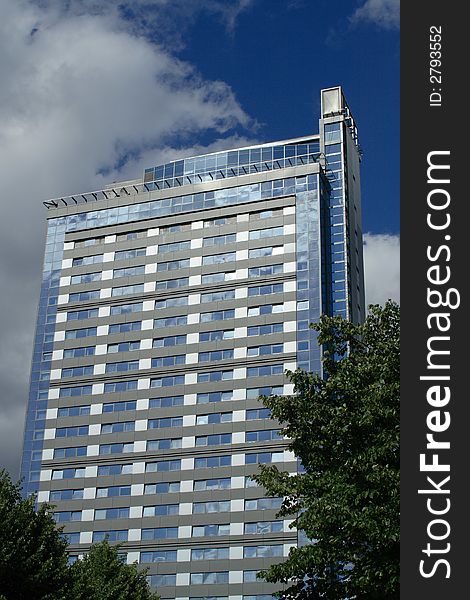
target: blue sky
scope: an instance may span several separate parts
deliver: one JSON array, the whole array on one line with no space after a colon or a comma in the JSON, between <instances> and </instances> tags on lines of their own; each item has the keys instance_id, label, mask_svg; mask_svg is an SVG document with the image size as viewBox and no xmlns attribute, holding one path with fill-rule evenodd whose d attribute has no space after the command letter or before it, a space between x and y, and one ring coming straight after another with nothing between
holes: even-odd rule
<instances>
[{"instance_id":1,"label":"blue sky","mask_svg":"<svg viewBox=\"0 0 470 600\"><path fill-rule=\"evenodd\" d=\"M0 176L2 183L2 214L0 244L0 278L2 285L0 316L0 462L16 475L19 461L34 325L41 277L46 221L42 200L97 189L113 181L140 178L144 168L180 157L318 132L319 89L341 84L358 125L363 151L363 215L365 238L366 295L369 303L399 297L398 69L399 63L398 0L120 0L0 0Z\"/></svg>"},{"instance_id":2,"label":"blue sky","mask_svg":"<svg viewBox=\"0 0 470 600\"><path fill-rule=\"evenodd\" d=\"M254 135L265 141L280 139L316 132L319 112L319 88L340 84L343 88L360 130L360 141L364 151L363 174L363 218L365 231L396 234L399 228L399 40L398 29L387 22L388 28L369 20L352 20L357 3L334 0L302 1L298 2L254 0L240 13L231 29L221 26L220 16L209 11L197 13L185 33L182 47L175 54L194 65L206 80L220 79L230 85L242 107L260 125Z\"/></svg>"}]
</instances>

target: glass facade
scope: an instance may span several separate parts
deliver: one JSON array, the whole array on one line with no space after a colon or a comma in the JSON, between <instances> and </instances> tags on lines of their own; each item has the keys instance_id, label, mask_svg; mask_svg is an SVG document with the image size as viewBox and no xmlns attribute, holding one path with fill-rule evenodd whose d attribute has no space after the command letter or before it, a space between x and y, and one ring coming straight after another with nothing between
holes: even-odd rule
<instances>
[{"instance_id":1,"label":"glass facade","mask_svg":"<svg viewBox=\"0 0 470 600\"><path fill-rule=\"evenodd\" d=\"M146 192L73 206L51 207L33 359L22 468L26 494L38 493L38 500L55 502L57 522L63 523L74 561L90 544L109 535L112 542L121 542L125 559L150 565L149 578L164 598L213 597L270 597L274 587L254 577L257 571L281 559L298 540L288 521L276 518L280 499L269 499L251 478L260 463L274 463L291 473L299 467L277 425L257 399L261 395L294 393L284 371L299 368L321 372L321 349L309 324L318 321L322 313L351 316L349 306L360 306L361 298L351 292L350 230L357 230L345 207L351 204L346 172L359 178L358 166L351 159L350 129L342 112L320 119L320 135L177 161L144 171Z\"/></svg>"}]
</instances>

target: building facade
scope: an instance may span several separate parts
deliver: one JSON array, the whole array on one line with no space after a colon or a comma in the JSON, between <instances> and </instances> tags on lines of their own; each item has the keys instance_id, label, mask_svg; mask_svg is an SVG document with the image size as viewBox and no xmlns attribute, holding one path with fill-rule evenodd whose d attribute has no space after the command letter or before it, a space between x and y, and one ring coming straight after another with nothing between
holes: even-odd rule
<instances>
[{"instance_id":1,"label":"building facade","mask_svg":"<svg viewBox=\"0 0 470 600\"><path fill-rule=\"evenodd\" d=\"M116 184L103 190L48 201L47 239L24 438L22 470L26 493L38 493L38 501L55 504L56 518L68 536L72 558L84 553L91 543L105 539L122 542L127 561L148 565L150 579L163 599L267 600L276 587L256 579L256 572L285 557L298 538L289 521L275 518L281 499L268 498L249 476L257 472L259 463L273 463L294 474L298 463L258 398L261 394L290 394L294 390L283 372L299 368L320 371L321 351L309 326L324 313L360 321L364 314L364 298L359 166L360 154L354 122L340 87L322 90L319 134L191 158L146 169L142 179Z\"/></svg>"}]
</instances>

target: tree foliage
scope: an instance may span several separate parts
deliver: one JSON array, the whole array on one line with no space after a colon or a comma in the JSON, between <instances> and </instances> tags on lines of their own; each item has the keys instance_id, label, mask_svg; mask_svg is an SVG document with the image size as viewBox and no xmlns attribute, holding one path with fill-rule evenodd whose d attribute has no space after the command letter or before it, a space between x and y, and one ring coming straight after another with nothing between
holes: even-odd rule
<instances>
[{"instance_id":1,"label":"tree foliage","mask_svg":"<svg viewBox=\"0 0 470 600\"><path fill-rule=\"evenodd\" d=\"M51 513L50 507L44 504L36 511L34 496L24 501L21 496L21 488L19 484L14 484L6 471L0 470L0 596L10 600L29 600L33 598L43 600L54 600L63 598L68 579L66 543L61 537Z\"/></svg>"},{"instance_id":2,"label":"tree foliage","mask_svg":"<svg viewBox=\"0 0 470 600\"><path fill-rule=\"evenodd\" d=\"M150 591L146 578L146 571L138 570L135 565L128 565L123 563L118 554L118 547L112 546L106 541L93 545L83 559L75 562L71 567L72 583L70 594L70 599L79 600L122 600L158 600L158 596Z\"/></svg>"},{"instance_id":3,"label":"tree foliage","mask_svg":"<svg viewBox=\"0 0 470 600\"><path fill-rule=\"evenodd\" d=\"M281 598L343 600L390 600L399 598L399 307L390 300L384 307L372 306L364 324L356 325L337 317L322 317L320 323L311 327L319 331L319 341L324 347L324 376L298 371L288 374L294 385L294 396L275 396L264 398L264 403L283 426L282 433L291 439L290 448L301 461L305 471L294 476L281 471L274 465L264 465L256 478L267 490L270 496L285 496L279 515L295 517L294 525L306 535L310 543L292 549L287 560L261 573L267 581L287 584L287 590L279 593Z\"/></svg>"},{"instance_id":4,"label":"tree foliage","mask_svg":"<svg viewBox=\"0 0 470 600\"><path fill-rule=\"evenodd\" d=\"M83 559L68 566L67 543L61 536L61 528L57 528L50 505L43 504L35 511L35 496L22 500L20 483L14 484L6 471L0 469L0 600L157 600L158 596L152 592L147 582L145 570L139 570L135 564L127 565L120 560L117 546L110 546L107 540L92 547Z\"/></svg>"}]
</instances>

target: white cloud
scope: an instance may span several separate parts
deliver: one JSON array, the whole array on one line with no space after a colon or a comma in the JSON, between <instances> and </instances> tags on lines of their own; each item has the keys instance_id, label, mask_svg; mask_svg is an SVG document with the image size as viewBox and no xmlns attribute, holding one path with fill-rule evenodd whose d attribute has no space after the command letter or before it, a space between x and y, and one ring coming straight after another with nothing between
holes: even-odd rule
<instances>
[{"instance_id":1,"label":"white cloud","mask_svg":"<svg viewBox=\"0 0 470 600\"><path fill-rule=\"evenodd\" d=\"M3 77L0 92L0 173L2 205L2 234L0 238L0 279L2 283L0 322L2 341L0 348L0 462L16 474L22 440L23 417L26 404L34 322L39 288L47 212L40 201L52 197L97 188L111 180L140 177L143 168L178 155L204 151L202 147L194 147L194 140L210 132L214 141L208 147L249 143L248 139L232 133L231 127L244 128L249 136L253 124L238 102L230 88L223 81L206 81L190 65L178 60L162 46L136 35L115 12L95 14L71 12L63 13L43 3L42 8L22 0L0 0L0 71Z\"/></svg>"},{"instance_id":2,"label":"white cloud","mask_svg":"<svg viewBox=\"0 0 470 600\"><path fill-rule=\"evenodd\" d=\"M372 23L383 29L398 29L400 20L400 0L366 0L366 2L356 10L350 19L353 24L361 22Z\"/></svg>"},{"instance_id":3,"label":"white cloud","mask_svg":"<svg viewBox=\"0 0 470 600\"><path fill-rule=\"evenodd\" d=\"M364 255L365 279L366 305L373 304L383 304L389 299L399 302L400 294L400 239L398 235L378 234L368 233L364 235Z\"/></svg>"}]
</instances>

